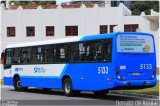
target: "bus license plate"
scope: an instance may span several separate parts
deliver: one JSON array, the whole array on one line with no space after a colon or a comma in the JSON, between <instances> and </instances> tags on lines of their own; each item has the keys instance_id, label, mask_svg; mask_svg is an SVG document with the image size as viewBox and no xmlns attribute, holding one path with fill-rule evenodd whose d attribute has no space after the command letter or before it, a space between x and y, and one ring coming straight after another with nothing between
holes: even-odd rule
<instances>
[{"instance_id":1,"label":"bus license plate","mask_svg":"<svg viewBox=\"0 0 160 106\"><path fill-rule=\"evenodd\" d=\"M139 75L141 74L137 72L133 72L132 75Z\"/></svg>"}]
</instances>

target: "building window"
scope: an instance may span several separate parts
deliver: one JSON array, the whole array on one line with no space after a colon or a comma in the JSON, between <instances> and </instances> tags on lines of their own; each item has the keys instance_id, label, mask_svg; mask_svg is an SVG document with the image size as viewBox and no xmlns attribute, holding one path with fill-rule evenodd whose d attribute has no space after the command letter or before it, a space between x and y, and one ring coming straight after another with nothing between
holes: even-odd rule
<instances>
[{"instance_id":1,"label":"building window","mask_svg":"<svg viewBox=\"0 0 160 106\"><path fill-rule=\"evenodd\" d=\"M125 24L124 27L124 32L136 32L136 29L140 26L137 24Z\"/></svg>"},{"instance_id":2,"label":"building window","mask_svg":"<svg viewBox=\"0 0 160 106\"><path fill-rule=\"evenodd\" d=\"M114 27L118 25L110 25L110 32L114 32Z\"/></svg>"},{"instance_id":3,"label":"building window","mask_svg":"<svg viewBox=\"0 0 160 106\"><path fill-rule=\"evenodd\" d=\"M7 27L7 37L15 37L15 27Z\"/></svg>"},{"instance_id":4,"label":"building window","mask_svg":"<svg viewBox=\"0 0 160 106\"><path fill-rule=\"evenodd\" d=\"M46 26L46 36L54 36L54 26Z\"/></svg>"},{"instance_id":5,"label":"building window","mask_svg":"<svg viewBox=\"0 0 160 106\"><path fill-rule=\"evenodd\" d=\"M66 36L78 36L78 26L66 26L65 28Z\"/></svg>"},{"instance_id":6,"label":"building window","mask_svg":"<svg viewBox=\"0 0 160 106\"><path fill-rule=\"evenodd\" d=\"M108 33L108 26L106 25L100 25L100 34L107 33Z\"/></svg>"},{"instance_id":7,"label":"building window","mask_svg":"<svg viewBox=\"0 0 160 106\"><path fill-rule=\"evenodd\" d=\"M26 27L26 33L27 37L30 37L35 36L35 27Z\"/></svg>"}]
</instances>

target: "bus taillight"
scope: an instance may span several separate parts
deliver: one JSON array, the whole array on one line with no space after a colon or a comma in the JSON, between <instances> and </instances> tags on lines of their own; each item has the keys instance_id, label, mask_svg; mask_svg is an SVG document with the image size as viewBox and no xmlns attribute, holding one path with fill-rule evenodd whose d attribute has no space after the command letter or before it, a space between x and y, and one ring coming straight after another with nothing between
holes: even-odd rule
<instances>
[{"instance_id":1,"label":"bus taillight","mask_svg":"<svg viewBox=\"0 0 160 106\"><path fill-rule=\"evenodd\" d=\"M154 76L156 73L157 68L155 66L153 73Z\"/></svg>"},{"instance_id":2,"label":"bus taillight","mask_svg":"<svg viewBox=\"0 0 160 106\"><path fill-rule=\"evenodd\" d=\"M118 79L120 79L119 70L118 72L118 67L115 68L116 74Z\"/></svg>"},{"instance_id":3,"label":"bus taillight","mask_svg":"<svg viewBox=\"0 0 160 106\"><path fill-rule=\"evenodd\" d=\"M157 68L155 67L153 71L152 78L153 79L154 79L156 74Z\"/></svg>"},{"instance_id":4,"label":"bus taillight","mask_svg":"<svg viewBox=\"0 0 160 106\"><path fill-rule=\"evenodd\" d=\"M119 75L118 67L115 68L116 74L117 75Z\"/></svg>"}]
</instances>

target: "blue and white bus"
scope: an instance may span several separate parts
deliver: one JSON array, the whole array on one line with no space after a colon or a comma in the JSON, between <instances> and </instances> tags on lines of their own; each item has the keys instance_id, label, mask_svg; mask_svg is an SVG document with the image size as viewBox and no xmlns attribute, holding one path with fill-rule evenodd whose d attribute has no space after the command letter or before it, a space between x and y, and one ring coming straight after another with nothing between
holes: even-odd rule
<instances>
[{"instance_id":1,"label":"blue and white bus","mask_svg":"<svg viewBox=\"0 0 160 106\"><path fill-rule=\"evenodd\" d=\"M156 85L156 56L154 39L152 34L145 33L139 32L115 32L117 33L95 35L76 37L62 39L43 41L25 43L8 45L5 50L4 73L4 85L14 86L15 90L19 91L26 90L30 87L34 87L41 88L48 90L53 89L59 89L63 90L65 95L70 96L74 94L80 93L80 91L93 91L97 95L103 95L108 94L109 90L120 89L138 89L143 88L152 87Z\"/></svg>"}]
</instances>

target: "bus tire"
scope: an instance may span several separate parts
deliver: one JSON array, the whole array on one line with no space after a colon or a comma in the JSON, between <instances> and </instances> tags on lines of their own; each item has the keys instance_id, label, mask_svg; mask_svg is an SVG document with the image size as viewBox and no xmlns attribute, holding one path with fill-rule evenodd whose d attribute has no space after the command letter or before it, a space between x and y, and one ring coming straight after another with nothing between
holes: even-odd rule
<instances>
[{"instance_id":1,"label":"bus tire","mask_svg":"<svg viewBox=\"0 0 160 106\"><path fill-rule=\"evenodd\" d=\"M99 91L94 91L94 94L97 96L105 96L108 92L109 94L109 90L103 90Z\"/></svg>"},{"instance_id":2,"label":"bus tire","mask_svg":"<svg viewBox=\"0 0 160 106\"><path fill-rule=\"evenodd\" d=\"M66 78L65 80L64 78L63 85L63 90L65 95L68 96L72 96L74 91L73 92L72 86L72 82L70 78Z\"/></svg>"},{"instance_id":3,"label":"bus tire","mask_svg":"<svg viewBox=\"0 0 160 106\"><path fill-rule=\"evenodd\" d=\"M19 79L18 77L14 79L14 89L17 91L27 91L28 89L28 87L22 87L21 84L20 77Z\"/></svg>"}]
</instances>

